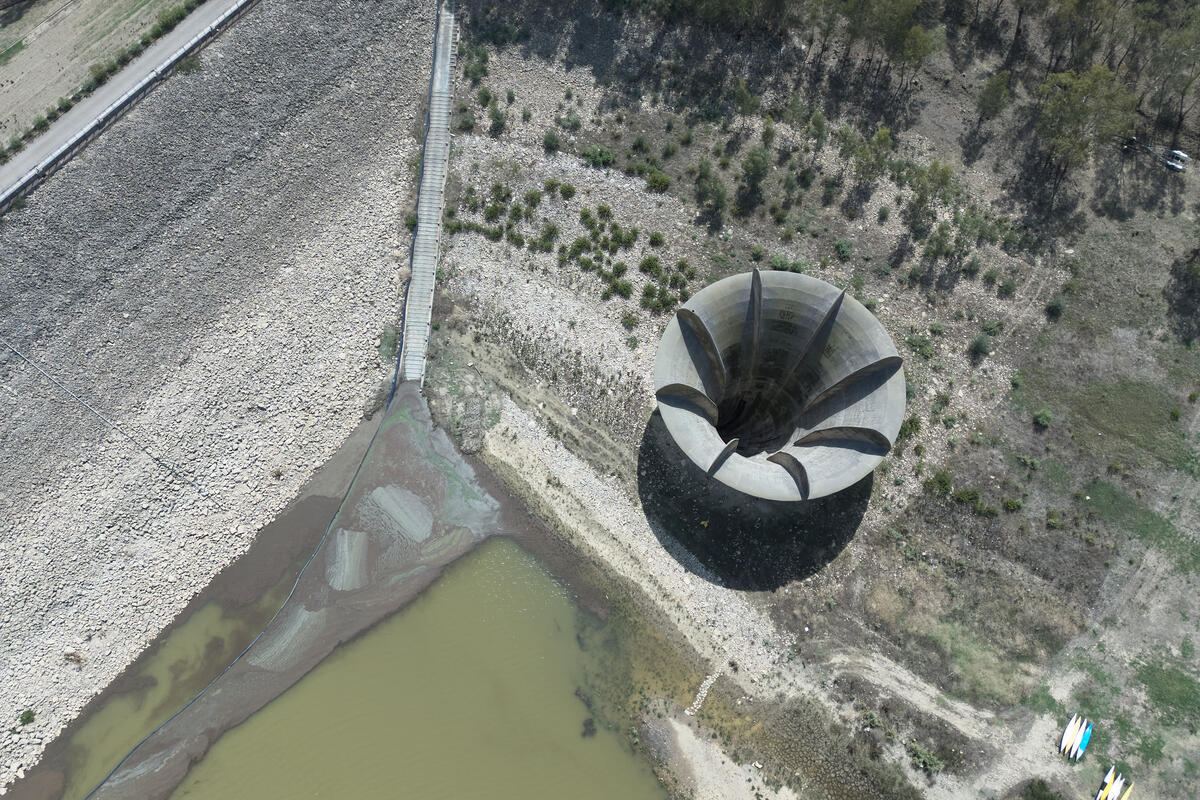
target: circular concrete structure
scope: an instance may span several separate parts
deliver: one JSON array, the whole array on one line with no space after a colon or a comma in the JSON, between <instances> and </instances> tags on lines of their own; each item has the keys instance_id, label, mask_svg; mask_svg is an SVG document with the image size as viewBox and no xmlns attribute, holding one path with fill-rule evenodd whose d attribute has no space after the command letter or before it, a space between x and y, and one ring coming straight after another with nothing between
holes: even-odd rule
<instances>
[{"instance_id":1,"label":"circular concrete structure","mask_svg":"<svg viewBox=\"0 0 1200 800\"><path fill-rule=\"evenodd\" d=\"M665 330L657 353L654 377L659 408L667 428L684 453L710 476L741 492L765 499L791 501L824 497L856 483L876 467L894 443L905 412L906 391L901 359L883 326L862 304L824 281L796 273L756 271L726 278L702 290L680 308Z\"/></svg>"}]
</instances>

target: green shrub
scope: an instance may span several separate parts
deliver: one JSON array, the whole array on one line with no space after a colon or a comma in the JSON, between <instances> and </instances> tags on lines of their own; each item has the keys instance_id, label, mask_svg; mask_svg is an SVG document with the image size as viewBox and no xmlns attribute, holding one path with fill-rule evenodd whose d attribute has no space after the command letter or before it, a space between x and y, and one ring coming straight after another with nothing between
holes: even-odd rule
<instances>
[{"instance_id":1,"label":"green shrub","mask_svg":"<svg viewBox=\"0 0 1200 800\"><path fill-rule=\"evenodd\" d=\"M839 238L835 244L835 251L839 260L844 262L849 260L852 254L853 244L851 240L847 238Z\"/></svg>"},{"instance_id":2,"label":"green shrub","mask_svg":"<svg viewBox=\"0 0 1200 800\"><path fill-rule=\"evenodd\" d=\"M586 162L593 167L598 168L605 168L612 165L615 160L615 156L612 151L607 148L600 146L593 146L585 149L581 155Z\"/></svg>"},{"instance_id":3,"label":"green shrub","mask_svg":"<svg viewBox=\"0 0 1200 800\"><path fill-rule=\"evenodd\" d=\"M1007 497L1002 500L1002 505L1007 512L1015 512L1021 510L1023 507L1023 501L1019 498L1013 498Z\"/></svg>"},{"instance_id":4,"label":"green shrub","mask_svg":"<svg viewBox=\"0 0 1200 800\"><path fill-rule=\"evenodd\" d=\"M652 170L646 178L646 185L648 190L658 193L664 193L669 187L671 182L669 176L658 170Z\"/></svg>"},{"instance_id":5,"label":"green shrub","mask_svg":"<svg viewBox=\"0 0 1200 800\"><path fill-rule=\"evenodd\" d=\"M488 75L488 52L485 45L479 44L472 48L468 46L463 54L463 75L469 79L472 85L478 84L481 79Z\"/></svg>"},{"instance_id":6,"label":"green shrub","mask_svg":"<svg viewBox=\"0 0 1200 800\"><path fill-rule=\"evenodd\" d=\"M927 360L932 358L935 353L932 342L929 338L918 334L910 334L905 339L905 343L919 356Z\"/></svg>"},{"instance_id":7,"label":"green shrub","mask_svg":"<svg viewBox=\"0 0 1200 800\"><path fill-rule=\"evenodd\" d=\"M572 184L564 183L560 185L559 190L560 195L564 200L568 200L572 198L576 192L575 188Z\"/></svg>"},{"instance_id":8,"label":"green shrub","mask_svg":"<svg viewBox=\"0 0 1200 800\"><path fill-rule=\"evenodd\" d=\"M505 128L507 119L505 114L500 109L494 100L489 106L488 110L490 121L489 132L491 136L497 137L502 133Z\"/></svg>"},{"instance_id":9,"label":"green shrub","mask_svg":"<svg viewBox=\"0 0 1200 800\"><path fill-rule=\"evenodd\" d=\"M659 247L663 245L665 241L664 235L660 232L655 231L649 234L649 244L654 247Z\"/></svg>"},{"instance_id":10,"label":"green shrub","mask_svg":"<svg viewBox=\"0 0 1200 800\"><path fill-rule=\"evenodd\" d=\"M889 206L884 205L879 208L877 218L879 223L882 224L886 223L889 219L891 210Z\"/></svg>"},{"instance_id":11,"label":"green shrub","mask_svg":"<svg viewBox=\"0 0 1200 800\"><path fill-rule=\"evenodd\" d=\"M671 158L678 151L678 147L674 141L668 141L664 146L662 152L662 158L665 160Z\"/></svg>"},{"instance_id":12,"label":"green shrub","mask_svg":"<svg viewBox=\"0 0 1200 800\"><path fill-rule=\"evenodd\" d=\"M487 108L491 103L493 99L493 96L489 88L485 87L480 87L476 94L477 100L481 108Z\"/></svg>"},{"instance_id":13,"label":"green shrub","mask_svg":"<svg viewBox=\"0 0 1200 800\"><path fill-rule=\"evenodd\" d=\"M33 723L35 719L35 714L34 710L30 708L27 708L19 714L18 719L19 723L23 726Z\"/></svg>"},{"instance_id":14,"label":"green shrub","mask_svg":"<svg viewBox=\"0 0 1200 800\"><path fill-rule=\"evenodd\" d=\"M40 114L34 121L32 126L34 131L42 132L49 128L50 123L46 116Z\"/></svg>"},{"instance_id":15,"label":"green shrub","mask_svg":"<svg viewBox=\"0 0 1200 800\"><path fill-rule=\"evenodd\" d=\"M631 312L625 312L621 318L621 323L627 330L631 330L636 327L639 321L636 315Z\"/></svg>"},{"instance_id":16,"label":"green shrub","mask_svg":"<svg viewBox=\"0 0 1200 800\"><path fill-rule=\"evenodd\" d=\"M515 101L515 92L511 89L506 90L506 100L508 105L512 105Z\"/></svg>"},{"instance_id":17,"label":"green shrub","mask_svg":"<svg viewBox=\"0 0 1200 800\"><path fill-rule=\"evenodd\" d=\"M522 108L521 112L521 116L522 122L529 122L532 117L532 112L530 108L526 106Z\"/></svg>"},{"instance_id":18,"label":"green shrub","mask_svg":"<svg viewBox=\"0 0 1200 800\"><path fill-rule=\"evenodd\" d=\"M657 256L653 255L647 255L639 264L639 270L644 273L649 274L656 278L660 278L663 273L661 262Z\"/></svg>"},{"instance_id":19,"label":"green shrub","mask_svg":"<svg viewBox=\"0 0 1200 800\"><path fill-rule=\"evenodd\" d=\"M1062 297L1056 297L1049 301L1045 307L1045 313L1050 320L1058 320L1062 315L1066 306L1066 300Z\"/></svg>"},{"instance_id":20,"label":"green shrub","mask_svg":"<svg viewBox=\"0 0 1200 800\"><path fill-rule=\"evenodd\" d=\"M759 244L755 244L751 250L750 256L753 261L758 262L764 258L765 254L765 249Z\"/></svg>"},{"instance_id":21,"label":"green shrub","mask_svg":"<svg viewBox=\"0 0 1200 800\"><path fill-rule=\"evenodd\" d=\"M948 495L952 491L953 485L953 478L952 473L945 469L938 469L931 478L927 479L924 485L927 491Z\"/></svg>"},{"instance_id":22,"label":"green shrub","mask_svg":"<svg viewBox=\"0 0 1200 800\"><path fill-rule=\"evenodd\" d=\"M1041 408L1034 413L1033 418L1035 424L1041 428L1047 428L1053 423L1053 414L1049 409Z\"/></svg>"},{"instance_id":23,"label":"green shrub","mask_svg":"<svg viewBox=\"0 0 1200 800\"><path fill-rule=\"evenodd\" d=\"M556 117L555 120L558 125L566 130L573 132L577 132L582 126L582 119L576 114L572 113L564 117Z\"/></svg>"},{"instance_id":24,"label":"green shrub","mask_svg":"<svg viewBox=\"0 0 1200 800\"><path fill-rule=\"evenodd\" d=\"M558 180L551 178L544 181L543 187L546 193L550 195L553 195L557 193L561 184Z\"/></svg>"},{"instance_id":25,"label":"green shrub","mask_svg":"<svg viewBox=\"0 0 1200 800\"><path fill-rule=\"evenodd\" d=\"M544 132L543 141L543 147L546 153L551 153L557 152L560 146L560 141L557 132L553 129L548 129Z\"/></svg>"}]
</instances>

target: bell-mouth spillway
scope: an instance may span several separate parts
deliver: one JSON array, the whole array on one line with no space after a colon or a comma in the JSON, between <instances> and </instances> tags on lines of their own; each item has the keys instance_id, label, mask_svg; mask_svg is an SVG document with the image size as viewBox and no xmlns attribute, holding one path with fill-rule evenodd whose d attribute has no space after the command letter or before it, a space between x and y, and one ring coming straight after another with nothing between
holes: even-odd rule
<instances>
[{"instance_id":1,"label":"bell-mouth spillway","mask_svg":"<svg viewBox=\"0 0 1200 800\"><path fill-rule=\"evenodd\" d=\"M700 291L681 307L666 327L656 357L654 380L660 412L676 444L708 475L737 490L770 500L808 500L832 494L861 480L877 466L895 442L905 411L906 391L901 357L880 322L857 300L824 281L798 273L755 271L726 278Z\"/></svg>"}]
</instances>

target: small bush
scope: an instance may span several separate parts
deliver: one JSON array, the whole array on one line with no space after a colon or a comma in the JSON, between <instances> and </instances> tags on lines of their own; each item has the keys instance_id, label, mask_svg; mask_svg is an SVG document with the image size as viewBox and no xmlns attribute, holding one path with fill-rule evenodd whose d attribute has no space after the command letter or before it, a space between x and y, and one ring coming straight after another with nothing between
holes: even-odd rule
<instances>
[{"instance_id":1,"label":"small bush","mask_svg":"<svg viewBox=\"0 0 1200 800\"><path fill-rule=\"evenodd\" d=\"M664 146L662 152L662 158L665 160L674 156L678 149L678 147L674 141L668 141Z\"/></svg>"},{"instance_id":2,"label":"small bush","mask_svg":"<svg viewBox=\"0 0 1200 800\"><path fill-rule=\"evenodd\" d=\"M657 193L664 193L669 187L671 182L669 176L658 170L653 170L646 178L647 189Z\"/></svg>"},{"instance_id":3,"label":"small bush","mask_svg":"<svg viewBox=\"0 0 1200 800\"><path fill-rule=\"evenodd\" d=\"M490 90L486 87L480 87L476 95L477 100L481 108L486 108L492 103L493 96Z\"/></svg>"},{"instance_id":4,"label":"small bush","mask_svg":"<svg viewBox=\"0 0 1200 800\"><path fill-rule=\"evenodd\" d=\"M981 268L981 262L978 256L973 256L965 262L962 269L963 273L969 277L975 277L979 272Z\"/></svg>"},{"instance_id":5,"label":"small bush","mask_svg":"<svg viewBox=\"0 0 1200 800\"><path fill-rule=\"evenodd\" d=\"M545 181L543 185L546 194L553 195L557 193L561 184L558 180L551 178Z\"/></svg>"},{"instance_id":6,"label":"small bush","mask_svg":"<svg viewBox=\"0 0 1200 800\"><path fill-rule=\"evenodd\" d=\"M591 166L595 168L605 168L613 164L615 160L615 156L612 151L607 148L600 146L593 146L584 150L582 154L583 159Z\"/></svg>"},{"instance_id":7,"label":"small bush","mask_svg":"<svg viewBox=\"0 0 1200 800\"><path fill-rule=\"evenodd\" d=\"M23 726L33 723L35 719L35 713L33 709L27 708L20 713L18 717L19 723Z\"/></svg>"},{"instance_id":8,"label":"small bush","mask_svg":"<svg viewBox=\"0 0 1200 800\"><path fill-rule=\"evenodd\" d=\"M917 355L927 360L932 358L935 353L932 342L928 337L916 334L911 334L905 338L905 342Z\"/></svg>"},{"instance_id":9,"label":"small bush","mask_svg":"<svg viewBox=\"0 0 1200 800\"><path fill-rule=\"evenodd\" d=\"M202 70L202 65L198 53L192 53L183 57L177 62L176 69L180 74L193 74Z\"/></svg>"},{"instance_id":10,"label":"small bush","mask_svg":"<svg viewBox=\"0 0 1200 800\"><path fill-rule=\"evenodd\" d=\"M33 130L40 132L44 131L49 128L50 123L46 116L40 115L33 121Z\"/></svg>"},{"instance_id":11,"label":"small bush","mask_svg":"<svg viewBox=\"0 0 1200 800\"><path fill-rule=\"evenodd\" d=\"M760 262L765 256L765 250L761 245L757 244L752 247L750 255L751 259L756 262Z\"/></svg>"},{"instance_id":12,"label":"small bush","mask_svg":"<svg viewBox=\"0 0 1200 800\"><path fill-rule=\"evenodd\" d=\"M916 741L912 741L906 746L913 767L924 771L928 774L939 773L944 767L943 762L931 751Z\"/></svg>"},{"instance_id":13,"label":"small bush","mask_svg":"<svg viewBox=\"0 0 1200 800\"><path fill-rule=\"evenodd\" d=\"M544 132L543 141L543 147L546 153L551 153L557 152L560 146L560 141L557 132L553 129L548 129Z\"/></svg>"},{"instance_id":14,"label":"small bush","mask_svg":"<svg viewBox=\"0 0 1200 800\"><path fill-rule=\"evenodd\" d=\"M536 208L542 200L542 193L536 189L530 189L525 192L524 197L525 204L531 208Z\"/></svg>"},{"instance_id":15,"label":"small bush","mask_svg":"<svg viewBox=\"0 0 1200 800\"><path fill-rule=\"evenodd\" d=\"M1042 408L1034 413L1033 418L1035 424L1041 428L1047 428L1053 423L1053 413L1048 409Z\"/></svg>"},{"instance_id":16,"label":"small bush","mask_svg":"<svg viewBox=\"0 0 1200 800\"><path fill-rule=\"evenodd\" d=\"M1023 508L1023 501L1019 498L1011 498L1007 497L1002 500L1002 504L1005 510L1010 513L1018 511Z\"/></svg>"},{"instance_id":17,"label":"small bush","mask_svg":"<svg viewBox=\"0 0 1200 800\"><path fill-rule=\"evenodd\" d=\"M889 206L884 205L879 208L877 218L879 223L882 224L886 223L889 219L891 210Z\"/></svg>"},{"instance_id":18,"label":"small bush","mask_svg":"<svg viewBox=\"0 0 1200 800\"><path fill-rule=\"evenodd\" d=\"M968 348L968 353L973 359L978 360L983 358L991 353L993 345L993 341L991 337L986 334L981 334L974 338Z\"/></svg>"},{"instance_id":19,"label":"small bush","mask_svg":"<svg viewBox=\"0 0 1200 800\"><path fill-rule=\"evenodd\" d=\"M661 262L656 255L647 255L639 264L639 270L644 273L649 274L656 278L660 278L663 273Z\"/></svg>"},{"instance_id":20,"label":"small bush","mask_svg":"<svg viewBox=\"0 0 1200 800\"><path fill-rule=\"evenodd\" d=\"M506 100L508 105L512 105L515 101L515 94L512 89L508 89L506 93Z\"/></svg>"},{"instance_id":21,"label":"small bush","mask_svg":"<svg viewBox=\"0 0 1200 800\"><path fill-rule=\"evenodd\" d=\"M663 245L665 241L664 235L658 231L649 233L649 244L654 247L659 247Z\"/></svg>"},{"instance_id":22,"label":"small bush","mask_svg":"<svg viewBox=\"0 0 1200 800\"><path fill-rule=\"evenodd\" d=\"M564 117L556 117L555 120L558 125L566 130L573 132L579 131L582 126L582 120L577 114L571 113Z\"/></svg>"},{"instance_id":23,"label":"small bush","mask_svg":"<svg viewBox=\"0 0 1200 800\"><path fill-rule=\"evenodd\" d=\"M504 131L507 121L506 116L499 108L497 104L493 101L488 108L490 121L489 132L491 136L497 137Z\"/></svg>"},{"instance_id":24,"label":"small bush","mask_svg":"<svg viewBox=\"0 0 1200 800\"><path fill-rule=\"evenodd\" d=\"M844 262L849 260L852 254L853 244L851 240L847 238L839 238L835 244L835 251L839 260Z\"/></svg>"},{"instance_id":25,"label":"small bush","mask_svg":"<svg viewBox=\"0 0 1200 800\"><path fill-rule=\"evenodd\" d=\"M625 312L621 318L621 323L627 330L631 330L637 326L639 320L638 320L637 316L630 312Z\"/></svg>"},{"instance_id":26,"label":"small bush","mask_svg":"<svg viewBox=\"0 0 1200 800\"><path fill-rule=\"evenodd\" d=\"M576 191L575 187L572 184L564 183L560 185L559 190L560 196L565 200L569 200L575 195Z\"/></svg>"},{"instance_id":27,"label":"small bush","mask_svg":"<svg viewBox=\"0 0 1200 800\"><path fill-rule=\"evenodd\" d=\"M939 469L924 484L927 491L947 495L951 493L953 486L953 475L947 469Z\"/></svg>"},{"instance_id":28,"label":"small bush","mask_svg":"<svg viewBox=\"0 0 1200 800\"><path fill-rule=\"evenodd\" d=\"M1000 298L1010 298L1015 295L1018 284L1015 278L1010 277L1002 281L997 288L997 293Z\"/></svg>"},{"instance_id":29,"label":"small bush","mask_svg":"<svg viewBox=\"0 0 1200 800\"><path fill-rule=\"evenodd\" d=\"M522 122L529 122L532 118L532 112L530 108L526 106L522 108L521 115Z\"/></svg>"},{"instance_id":30,"label":"small bush","mask_svg":"<svg viewBox=\"0 0 1200 800\"><path fill-rule=\"evenodd\" d=\"M1061 297L1056 297L1047 303L1045 310L1047 317L1051 320L1058 320L1062 315L1065 309L1066 305L1065 299Z\"/></svg>"},{"instance_id":31,"label":"small bush","mask_svg":"<svg viewBox=\"0 0 1200 800\"><path fill-rule=\"evenodd\" d=\"M417 227L418 219L415 212L410 211L405 214L405 224L410 232L415 233Z\"/></svg>"}]
</instances>

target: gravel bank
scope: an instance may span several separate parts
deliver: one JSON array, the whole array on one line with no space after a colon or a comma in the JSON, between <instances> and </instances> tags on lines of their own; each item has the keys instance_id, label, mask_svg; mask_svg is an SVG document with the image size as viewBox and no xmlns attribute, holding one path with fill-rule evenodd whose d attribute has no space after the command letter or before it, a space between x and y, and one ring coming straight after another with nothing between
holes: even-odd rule
<instances>
[{"instance_id":1,"label":"gravel bank","mask_svg":"<svg viewBox=\"0 0 1200 800\"><path fill-rule=\"evenodd\" d=\"M410 2L306 4L287 0L265 0L203 53L201 72L172 78L0 224L0 334L174 469L156 463L7 350L0 354L0 653L0 788L21 775L68 720L134 658L212 576L247 548L255 532L284 506L312 471L334 452L390 377L392 364L377 350L381 330L396 319L409 240L399 221L413 200L413 168L420 147L413 135L425 94L433 31L433 9ZM35 711L34 723L20 726L16 718L26 707Z\"/></svg>"}]
</instances>

